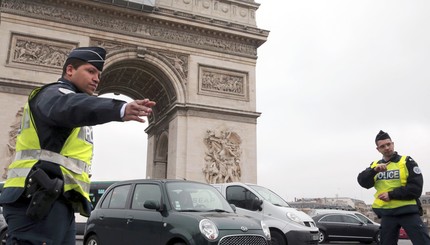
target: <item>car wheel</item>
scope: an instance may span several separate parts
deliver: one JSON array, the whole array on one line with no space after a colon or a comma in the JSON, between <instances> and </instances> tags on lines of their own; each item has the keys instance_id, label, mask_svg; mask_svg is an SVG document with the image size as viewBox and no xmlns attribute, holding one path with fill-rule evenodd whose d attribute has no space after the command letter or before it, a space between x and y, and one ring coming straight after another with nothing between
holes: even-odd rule
<instances>
[{"instance_id":1,"label":"car wheel","mask_svg":"<svg viewBox=\"0 0 430 245\"><path fill-rule=\"evenodd\" d=\"M1 245L6 244L7 234L7 229L3 230L0 234L0 243Z\"/></svg>"},{"instance_id":2,"label":"car wheel","mask_svg":"<svg viewBox=\"0 0 430 245\"><path fill-rule=\"evenodd\" d=\"M319 235L319 243L322 243L327 241L327 238L325 232L320 230Z\"/></svg>"},{"instance_id":3,"label":"car wheel","mask_svg":"<svg viewBox=\"0 0 430 245\"><path fill-rule=\"evenodd\" d=\"M279 232L274 230L275 231L271 231L271 244L274 245L285 245L286 243L286 241L283 235Z\"/></svg>"},{"instance_id":4,"label":"car wheel","mask_svg":"<svg viewBox=\"0 0 430 245\"><path fill-rule=\"evenodd\" d=\"M98 237L96 235L92 235L86 240L85 245L98 245L100 244L99 241Z\"/></svg>"},{"instance_id":5,"label":"car wheel","mask_svg":"<svg viewBox=\"0 0 430 245\"><path fill-rule=\"evenodd\" d=\"M380 244L381 240L380 233L380 231L378 231L375 236L374 239L376 243L376 244Z\"/></svg>"}]
</instances>

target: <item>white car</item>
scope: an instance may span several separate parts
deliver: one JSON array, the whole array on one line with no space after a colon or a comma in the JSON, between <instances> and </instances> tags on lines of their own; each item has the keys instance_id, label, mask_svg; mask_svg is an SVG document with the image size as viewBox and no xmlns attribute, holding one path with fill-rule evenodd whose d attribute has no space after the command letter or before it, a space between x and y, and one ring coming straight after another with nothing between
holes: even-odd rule
<instances>
[{"instance_id":1,"label":"white car","mask_svg":"<svg viewBox=\"0 0 430 245\"><path fill-rule=\"evenodd\" d=\"M272 191L264 187L253 184L248 184L237 182L211 185L217 188L230 204L235 204L237 213L253 217L264 221L269 226L271 234L271 244L275 245L298 244L318 244L319 238L319 231L315 224L314 220L307 214L292 207L283 199L278 195Z\"/></svg>"}]
</instances>

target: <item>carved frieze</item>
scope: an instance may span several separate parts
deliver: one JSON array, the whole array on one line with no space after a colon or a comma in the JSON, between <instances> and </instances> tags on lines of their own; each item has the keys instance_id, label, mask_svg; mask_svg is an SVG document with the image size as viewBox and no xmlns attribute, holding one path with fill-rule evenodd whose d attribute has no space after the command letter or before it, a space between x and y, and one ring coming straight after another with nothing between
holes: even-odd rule
<instances>
[{"instance_id":1,"label":"carved frieze","mask_svg":"<svg viewBox=\"0 0 430 245\"><path fill-rule=\"evenodd\" d=\"M253 0L243 1L215 0L158 0L157 5L161 7L168 7L173 8L179 10L183 10L189 13L193 13L197 15L209 16L209 17L222 19L228 21L251 25L256 26L255 12L258 6Z\"/></svg>"},{"instance_id":2,"label":"carved frieze","mask_svg":"<svg viewBox=\"0 0 430 245\"><path fill-rule=\"evenodd\" d=\"M205 154L205 165L202 171L203 171L207 183L224 183L240 181L241 179L241 139L238 134L229 130L220 131L218 133L213 130L207 130L204 140L207 150Z\"/></svg>"},{"instance_id":3,"label":"carved frieze","mask_svg":"<svg viewBox=\"0 0 430 245\"><path fill-rule=\"evenodd\" d=\"M95 46L99 46L104 47L107 51L107 57L109 58L113 53L122 51L123 50L136 50L138 54L138 57L144 58L145 54L149 54L158 58L164 62L184 81L186 81L188 77L188 59L189 55L184 54L170 51L165 51L156 49L139 47L135 45L106 40L95 38L91 38L90 45Z\"/></svg>"},{"instance_id":4,"label":"carved frieze","mask_svg":"<svg viewBox=\"0 0 430 245\"><path fill-rule=\"evenodd\" d=\"M109 57L113 52L128 49L135 49L137 48L136 45L133 45L119 42L96 38L91 38L90 42L90 46L96 46L103 47L107 52L107 57Z\"/></svg>"},{"instance_id":5,"label":"carved frieze","mask_svg":"<svg viewBox=\"0 0 430 245\"><path fill-rule=\"evenodd\" d=\"M186 25L159 20L132 14L128 13L116 12L101 8L85 8L78 4L63 6L57 3L55 6L43 3L46 1L3 0L1 4L3 11L13 13L30 16L36 18L46 19L52 21L112 32L130 35L158 41L162 41L201 49L234 54L250 57L256 57L256 51L260 41L235 36L224 33L218 33L201 28L191 27Z\"/></svg>"},{"instance_id":6,"label":"carved frieze","mask_svg":"<svg viewBox=\"0 0 430 245\"><path fill-rule=\"evenodd\" d=\"M236 71L207 66L199 65L199 94L207 95L239 100L249 100L248 91L248 77L247 73L243 72Z\"/></svg>"},{"instance_id":7,"label":"carved frieze","mask_svg":"<svg viewBox=\"0 0 430 245\"><path fill-rule=\"evenodd\" d=\"M10 66L19 68L39 70L43 69L47 72L51 72L58 73L58 69L61 69L68 55L73 48L77 47L77 43L74 43L57 40L25 35L17 33L12 33L11 37L11 41L7 64Z\"/></svg>"}]
</instances>

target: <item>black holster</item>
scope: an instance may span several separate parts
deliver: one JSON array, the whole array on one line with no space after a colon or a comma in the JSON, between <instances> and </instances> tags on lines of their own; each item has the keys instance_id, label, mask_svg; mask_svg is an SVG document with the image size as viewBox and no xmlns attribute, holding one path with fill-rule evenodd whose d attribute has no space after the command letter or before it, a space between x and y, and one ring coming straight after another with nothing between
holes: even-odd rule
<instances>
[{"instance_id":1,"label":"black holster","mask_svg":"<svg viewBox=\"0 0 430 245\"><path fill-rule=\"evenodd\" d=\"M63 187L63 180L56 178L52 179L41 169L32 169L27 178L26 183L26 188L24 194L26 198L31 198L29 206L26 213L29 217L35 220L40 220L44 218L49 212L53 204L58 198L61 195Z\"/></svg>"}]
</instances>

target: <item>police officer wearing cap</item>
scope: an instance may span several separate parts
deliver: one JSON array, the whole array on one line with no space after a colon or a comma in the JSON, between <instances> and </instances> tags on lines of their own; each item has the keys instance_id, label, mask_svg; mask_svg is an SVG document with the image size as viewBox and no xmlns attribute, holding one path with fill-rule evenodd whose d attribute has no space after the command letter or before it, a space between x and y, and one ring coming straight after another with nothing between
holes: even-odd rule
<instances>
[{"instance_id":1,"label":"police officer wearing cap","mask_svg":"<svg viewBox=\"0 0 430 245\"><path fill-rule=\"evenodd\" d=\"M93 145L91 126L114 121L132 121L144 122L143 116L150 115L155 102L146 99L129 102L106 98L100 98L93 95L100 81L100 77L105 60L106 52L102 47L80 47L71 51L63 67L63 75L57 82L43 86L32 91L25 106L20 130L17 137L16 150L16 157L9 167L8 174L0 200L8 227L8 235L7 244L54 244L75 245L75 237L76 233L74 213L78 211L81 215L89 216L91 209L89 194L90 180L89 172L91 165Z\"/></svg>"},{"instance_id":2,"label":"police officer wearing cap","mask_svg":"<svg viewBox=\"0 0 430 245\"><path fill-rule=\"evenodd\" d=\"M372 206L373 210L381 220L381 245L392 245L397 244L398 240L400 227L403 227L413 243L419 245L430 245L430 239L427 228L421 219L422 209L419 197L421 196L423 185L423 177L420 169L415 161L409 156L400 156L394 149L394 143L388 134L381 130L377 135L375 139L376 149L382 154L383 158L375 161L367 168L358 175L358 181L361 186L368 189L372 187L376 189L375 199Z\"/></svg>"}]
</instances>

